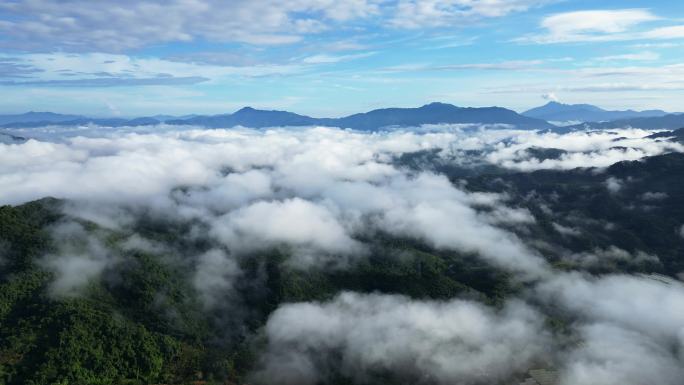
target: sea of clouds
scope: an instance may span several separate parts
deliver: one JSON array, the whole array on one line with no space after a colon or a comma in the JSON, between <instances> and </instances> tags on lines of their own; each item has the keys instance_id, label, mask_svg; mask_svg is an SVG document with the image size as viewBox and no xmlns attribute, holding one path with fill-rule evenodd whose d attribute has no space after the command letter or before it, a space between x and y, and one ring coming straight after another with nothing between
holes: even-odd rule
<instances>
[{"instance_id":1,"label":"sea of clouds","mask_svg":"<svg viewBox=\"0 0 684 385\"><path fill-rule=\"evenodd\" d=\"M493 166L509 172L594 167L596 173L617 162L684 150L680 144L646 137L653 132L631 129L561 134L467 126L434 126L421 129L368 133L323 127L213 130L164 126L114 129L88 126L67 128L46 127L13 132L27 141L0 145L0 204L19 204L46 197L69 200L63 209L70 217L97 223L100 232L87 232L78 220L55 226L53 236L63 241L58 251L43 258L44 265L56 273L52 291L59 296L77 295L79 290L119 258L105 242L110 231L128 234L118 245L119 249L168 250L173 246L143 238L132 230L139 213L193 224L184 236L208 238L215 245L210 251L176 258L192 258L193 282L208 309L232 300L231 292L242 273L236 260L242 255L285 245L291 253L287 262L296 269L346 269L370 253L362 236L379 233L419 240L435 248L470 253L525 283L528 290L498 308L472 300L422 301L394 295L343 293L327 302L283 304L270 317L263 331L268 342L252 378L255 383L312 384L325 380L333 368L360 382L382 371L398 373L415 382L446 384L487 384L504 382L512 375L536 366L551 365L559 369L561 385L607 385L680 384L684 374L684 286L680 281L623 275L596 276L555 271L534 249L507 228L534 223L535 219L526 209L512 206L506 194L472 192L431 168L408 167L400 161L405 155L431 151L439 162L468 167ZM548 308L574 320L567 339L554 334L546 321ZM551 159L535 158L535 148L558 148L560 155ZM595 255L581 255L582 259L601 258Z\"/></svg>"}]
</instances>

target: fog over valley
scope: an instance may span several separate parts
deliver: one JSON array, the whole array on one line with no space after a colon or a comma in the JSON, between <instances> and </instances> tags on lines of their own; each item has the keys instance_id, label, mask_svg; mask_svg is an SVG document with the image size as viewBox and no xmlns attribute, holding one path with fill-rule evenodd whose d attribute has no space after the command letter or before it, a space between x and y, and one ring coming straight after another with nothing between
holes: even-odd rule
<instances>
[{"instance_id":1,"label":"fog over valley","mask_svg":"<svg viewBox=\"0 0 684 385\"><path fill-rule=\"evenodd\" d=\"M151 337L148 355L165 355L165 349L177 349L175 359L196 360L205 376L266 384L317 384L344 380L356 383L414 382L480 384L517 383L533 375L551 376L559 384L616 384L678 384L682 376L684 294L681 229L684 217L680 202L684 188L677 176L684 166L684 148L675 133L629 128L614 130L559 133L482 125L441 125L368 132L326 127L209 129L191 126L109 127L41 127L12 131L23 140L0 145L0 198L2 205L4 291L3 318L12 322L20 302L53 304L70 312L116 312L125 331L133 321ZM177 362L147 369L149 378L165 373L182 378L182 373L165 365L194 365ZM4 340L2 350L40 354ZM44 298L23 296L44 286ZM4 332L18 333L19 323Z\"/></svg>"}]
</instances>

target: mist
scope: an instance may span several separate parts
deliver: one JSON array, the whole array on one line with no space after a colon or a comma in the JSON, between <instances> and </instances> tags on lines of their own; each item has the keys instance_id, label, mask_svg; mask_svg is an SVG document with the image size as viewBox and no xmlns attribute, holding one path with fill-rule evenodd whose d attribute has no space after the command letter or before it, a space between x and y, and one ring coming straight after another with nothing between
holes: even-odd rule
<instances>
[{"instance_id":1,"label":"mist","mask_svg":"<svg viewBox=\"0 0 684 385\"><path fill-rule=\"evenodd\" d=\"M48 229L58 246L40 258L40 265L52 274L49 292L56 300L83 296L100 280L113 287L127 281L121 266L138 266L152 255L171 271L183 271L189 299L196 299L216 333L212 336L215 346L245 338L259 348L248 378L256 384L315 384L342 378L364 384L387 378L429 384L490 384L525 380L530 369L546 368L556 375L560 384L677 384L683 376L684 286L674 278L618 274L613 266L656 271L665 263L654 253L630 246L580 243L586 224L611 232L616 225L579 215L568 217L548 208L561 203L556 192L505 190L513 178L526 178L531 172L577 170L599 179L600 190L618 198L634 182L603 174L614 163L684 151L681 144L647 137L653 132L634 129L561 134L475 126L444 126L371 133L316 127L255 130L152 127L118 129L91 127L62 131L39 127L25 143L0 144L0 204L17 205L50 196L64 201L58 210L64 218ZM401 241L428 253L480 264L505 277L511 295L489 298L471 289L458 298L440 299L379 292L363 293L348 290L311 301L280 303L256 311L251 305L275 295L266 288L273 259L281 258L288 274L341 274L357 271L375 258L380 244ZM670 198L667 194L650 191L638 194L640 205L656 205ZM487 190L478 178L484 170L493 170L501 177L490 182L503 188ZM184 322L182 313L167 312L158 316L171 323ZM418 258L392 248L388 258L400 261ZM172 296L165 291L154 300L161 304L170 303ZM247 320L263 319L264 328L254 329ZM683 226L679 223L669 228L681 239ZM552 242L540 237L547 233L555 235Z\"/></svg>"}]
</instances>

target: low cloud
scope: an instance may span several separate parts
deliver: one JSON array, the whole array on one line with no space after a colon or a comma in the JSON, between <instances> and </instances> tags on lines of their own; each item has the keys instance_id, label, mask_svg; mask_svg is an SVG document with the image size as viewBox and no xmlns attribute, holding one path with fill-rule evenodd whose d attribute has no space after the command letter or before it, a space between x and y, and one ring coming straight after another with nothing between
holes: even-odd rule
<instances>
[{"instance_id":1,"label":"low cloud","mask_svg":"<svg viewBox=\"0 0 684 385\"><path fill-rule=\"evenodd\" d=\"M458 126L435 127L418 133L401 131L371 134L327 128L259 130L223 130L183 129L161 126L136 129L60 128L57 135L51 127L31 129L31 134L37 137L22 144L4 145L0 157L0 183L3 203L15 204L48 196L82 201L78 215L110 228L117 227L116 215L100 213L102 204L119 206L133 210L144 208L160 215L173 215L186 220L200 220L212 229L210 234L231 250L242 253L281 245L294 248L301 267L334 262L344 265L347 256L364 254L357 235L378 231L401 237L415 238L434 247L477 254L496 266L537 276L546 274L547 264L516 236L502 228L511 225L524 226L535 222L527 211L506 206L505 196L472 194L456 186L444 176L428 170L413 171L396 162L401 155L436 149L440 161L460 166L474 160L516 170L557 169L607 166L620 160L630 160L678 149L682 145L645 138L649 132L638 130L618 130L614 132L558 134L508 130L467 130ZM563 151L558 158L539 160L529 150L545 144ZM482 153L474 157L466 151Z\"/></svg>"},{"instance_id":2,"label":"low cloud","mask_svg":"<svg viewBox=\"0 0 684 385\"><path fill-rule=\"evenodd\" d=\"M556 367L562 385L603 384L677 384L682 374L684 291L683 283L661 276L593 275L563 272L551 266L535 249L553 250L553 258L582 270L613 264L658 264L658 256L608 245L573 252L554 245L535 245L534 231L546 224L569 244L587 232L581 218L556 218L535 192L522 200L537 205L549 218L539 217L535 206L515 206L515 198L505 193L469 191L468 184L439 170L489 168L497 172L608 166L614 162L682 150L681 145L647 138L649 131L629 129L561 134L453 125L435 125L412 130L368 133L322 127L214 130L159 125L154 127L41 127L17 132L34 138L20 144L0 144L0 204L17 204L48 196L67 199L63 211L66 219L51 228L53 237L60 240L55 250L41 258L41 266L53 273L52 295L76 296L117 263L138 267L132 256L148 255L156 263L182 270L209 315L225 328L224 338L251 333L242 323L252 314L243 292L262 302L264 267L244 264L246 258L268 256L271 250L284 257L285 268L325 271L350 268L374 252L368 238L410 239L431 250L454 252L486 262L516 287L512 295L493 306L462 299L437 301L382 294L343 293L323 302L280 304L263 329L265 344L252 378L254 383L311 384L340 377L362 382L388 375L410 382L485 384L524 378L529 368ZM158 235L157 229L174 229L173 240ZM662 199L654 190L638 201ZM676 223L671 230L684 234Z\"/></svg>"},{"instance_id":3,"label":"low cloud","mask_svg":"<svg viewBox=\"0 0 684 385\"><path fill-rule=\"evenodd\" d=\"M580 331L584 344L576 350L572 352L568 358L569 364L564 370L560 384L565 385L583 384L610 385L616 384L635 385L654 383L666 385L675 385L680 383L684 372L681 358L672 355L670 346L657 343L640 333L627 330L608 324L598 323L581 327Z\"/></svg>"},{"instance_id":4,"label":"low cloud","mask_svg":"<svg viewBox=\"0 0 684 385\"><path fill-rule=\"evenodd\" d=\"M614 246L603 249L599 248L586 252L573 254L565 258L586 268L606 266L616 263L622 263L628 265L637 266L644 263L650 263L659 264L660 262L657 256L648 254L642 251L638 251L632 253ZM581 233L576 235L581 235Z\"/></svg>"},{"instance_id":5,"label":"low cloud","mask_svg":"<svg viewBox=\"0 0 684 385\"><path fill-rule=\"evenodd\" d=\"M297 198L271 202L258 202L231 212L214 220L213 233L221 242L237 252L262 248L266 250L279 245L289 245L295 248L296 265L307 267L322 262L320 253L330 253L330 264L343 264L344 260L340 260L340 256L363 256L363 248L360 243L352 239L335 215L325 207Z\"/></svg>"},{"instance_id":6,"label":"low cloud","mask_svg":"<svg viewBox=\"0 0 684 385\"><path fill-rule=\"evenodd\" d=\"M598 278L583 276L579 274L560 275L538 287L540 296L559 307L575 315L582 342L569 352L565 360L561 384L574 384L590 382L599 385L616 383L634 385L646 383L675 384L680 382L683 374L682 365L684 358L681 353L684 342L682 335L684 320L684 287L680 282L659 276L643 277L617 275Z\"/></svg>"},{"instance_id":7,"label":"low cloud","mask_svg":"<svg viewBox=\"0 0 684 385\"><path fill-rule=\"evenodd\" d=\"M336 374L361 382L371 379L373 375L387 375L404 380L443 384L457 383L464 384L496 383L508 379L513 374L524 371L550 347L548 335L543 329L543 316L521 302L510 302L498 312L474 302L458 300L443 302L415 301L401 296L343 293L331 301L323 303L301 303L284 305L271 315L265 329L268 342L266 353L260 358L260 368L252 378L257 383L280 384L313 384L323 382Z\"/></svg>"},{"instance_id":8,"label":"low cloud","mask_svg":"<svg viewBox=\"0 0 684 385\"><path fill-rule=\"evenodd\" d=\"M615 194L619 193L622 189L624 185L624 181L623 181L618 178L612 177L608 177L610 178L606 179L605 184L606 188L610 193Z\"/></svg>"},{"instance_id":9,"label":"low cloud","mask_svg":"<svg viewBox=\"0 0 684 385\"><path fill-rule=\"evenodd\" d=\"M75 222L59 223L52 230L52 237L60 240L57 251L46 256L41 260L41 264L56 275L51 285L51 292L57 296L78 296L88 284L100 277L103 271L117 261L117 257L99 236L88 231L80 224Z\"/></svg>"},{"instance_id":10,"label":"low cloud","mask_svg":"<svg viewBox=\"0 0 684 385\"><path fill-rule=\"evenodd\" d=\"M296 131L268 131L194 130L162 134L128 134L89 138L83 137L67 138L64 144L31 140L22 145L8 146L3 155L1 182L6 188L4 197L9 204L49 196L86 202L75 213L110 228L117 226L111 214L99 215L101 204L118 206L132 210L151 210L161 216L171 215L188 220L200 220L208 225L214 238L234 252L247 253L261 249L283 246L292 248L294 265L303 267L336 265L345 266L352 256L363 256L363 247L355 238L359 235L377 231L424 241L434 247L476 253L497 266L536 275L545 273L545 262L515 236L497 227L501 223L532 223L529 214L502 208L481 212L475 208L489 201L489 206L501 206L496 200L466 193L453 186L445 177L428 173L412 175L392 165L394 155L440 145L446 134L425 134L419 142L415 134L403 133L372 135L330 129L315 128Z\"/></svg>"},{"instance_id":11,"label":"low cloud","mask_svg":"<svg viewBox=\"0 0 684 385\"><path fill-rule=\"evenodd\" d=\"M193 279L193 284L199 293L204 305L210 308L214 307L220 304L224 305L234 302L235 288L235 282L243 274L236 260L222 250L218 249L212 249L196 257L197 264Z\"/></svg>"}]
</instances>

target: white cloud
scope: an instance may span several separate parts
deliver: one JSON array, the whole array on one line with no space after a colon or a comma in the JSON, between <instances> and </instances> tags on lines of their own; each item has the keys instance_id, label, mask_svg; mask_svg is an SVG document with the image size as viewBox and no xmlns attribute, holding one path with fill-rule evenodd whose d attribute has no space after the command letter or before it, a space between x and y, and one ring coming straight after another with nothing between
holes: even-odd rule
<instances>
[{"instance_id":1,"label":"white cloud","mask_svg":"<svg viewBox=\"0 0 684 385\"><path fill-rule=\"evenodd\" d=\"M302 63L307 64L328 64L354 60L371 56L375 54L374 52L368 52L364 53L343 55L318 54L307 57L301 60Z\"/></svg>"},{"instance_id":2,"label":"white cloud","mask_svg":"<svg viewBox=\"0 0 684 385\"><path fill-rule=\"evenodd\" d=\"M279 202L258 202L231 212L216 219L213 228L213 235L227 246L236 251L261 249L268 249L281 244L290 245L296 248L294 263L301 267L308 267L321 263L321 253L329 253L336 257L330 257L330 264L343 266L344 262L339 256L360 256L364 254L361 244L353 240L339 221L327 208L299 198L294 198Z\"/></svg>"},{"instance_id":3,"label":"white cloud","mask_svg":"<svg viewBox=\"0 0 684 385\"><path fill-rule=\"evenodd\" d=\"M441 1L437 0L400 0L394 17L390 20L390 24L395 27L413 29L417 28L450 27L471 23L475 20L483 18L491 18L504 16L511 13L523 11L548 2L547 0L490 0L486 1L454 0Z\"/></svg>"},{"instance_id":4,"label":"white cloud","mask_svg":"<svg viewBox=\"0 0 684 385\"><path fill-rule=\"evenodd\" d=\"M636 53L630 54L625 54L617 55L603 56L596 59L602 61L652 61L660 59L660 54L653 52L647 51L645 52Z\"/></svg>"},{"instance_id":5,"label":"white cloud","mask_svg":"<svg viewBox=\"0 0 684 385\"><path fill-rule=\"evenodd\" d=\"M52 0L4 2L0 7L5 17L0 17L0 30L12 39L3 43L26 49L55 49L73 51L88 51L99 50L116 51L167 42L186 42L203 39L222 42L241 42L255 44L286 44L299 41L306 35L323 31L329 27L329 23L361 18L377 13L378 6L374 1L360 0L340 2L329 0L306 0L287 2L270 0L254 1L239 0L227 2L213 0L133 1L111 1L95 3L81 0L56 1Z\"/></svg>"},{"instance_id":6,"label":"white cloud","mask_svg":"<svg viewBox=\"0 0 684 385\"><path fill-rule=\"evenodd\" d=\"M676 92L684 89L684 64L660 64L656 62L651 63L642 60L624 64L614 61L588 61L595 64L575 69L548 68L528 69L531 75L545 76L544 81L518 81L512 80L510 85L499 85L489 88L489 94L505 94L526 95L530 97L535 97L541 93L553 92L558 93L564 93L566 98L570 97L578 102L584 102L589 99L601 100L603 104L612 105L614 109L624 109L625 105L630 105L634 109L643 109L645 100L651 99L654 103L648 108L657 109L665 108L674 111L678 111L679 107L670 101L676 100Z\"/></svg>"},{"instance_id":7,"label":"white cloud","mask_svg":"<svg viewBox=\"0 0 684 385\"><path fill-rule=\"evenodd\" d=\"M668 346L654 342L647 337L640 333L627 330L608 324L597 323L579 328L581 335L586 342L570 354L567 365L564 369L561 384L628 385L639 385L649 383L655 383L665 385L675 385L680 383L684 372L681 368L682 361L671 354Z\"/></svg>"},{"instance_id":8,"label":"white cloud","mask_svg":"<svg viewBox=\"0 0 684 385\"><path fill-rule=\"evenodd\" d=\"M619 384L636 385L645 383L670 384L674 385L681 382L684 358L681 353L684 342L684 287L681 282L661 277L654 278L620 275L601 277L587 277L576 274L558 276L540 286L538 293L550 303L560 306L578 317L579 330L583 343L577 345L564 360L563 377L561 384L574 384L590 382L599 385Z\"/></svg>"},{"instance_id":9,"label":"white cloud","mask_svg":"<svg viewBox=\"0 0 684 385\"><path fill-rule=\"evenodd\" d=\"M404 154L431 149L442 164L469 165L475 156L465 151L481 150L485 155L475 160L516 170L557 169L607 165L611 162L684 148L646 138L650 131L630 129L562 134L444 125L408 131L369 133L318 127L261 130L182 128L161 125L147 128L39 127L23 132L43 139L10 145L0 144L0 204L14 204L48 196L75 200L64 209L68 215L100 225L100 231L121 230L127 235L113 249L168 254L165 246L130 233L137 212L193 224L186 237L197 236L210 244L207 251L181 256L206 307L226 309L236 324L242 322L235 284L243 278L239 261L243 254L276 247L289 253L289 263L300 268L339 267L365 256L361 236L378 233L417 239L434 248L470 253L509 273L513 282L532 277L522 296L535 306L513 300L494 308L466 300L424 301L390 295L345 293L327 302L283 304L269 319L265 327L266 345L253 380L265 383L302 384L322 382L333 369L362 382L378 371L395 373L402 381L475 384L504 382L548 359L559 369L563 385L591 383L606 385L677 384L682 375L684 340L684 285L668 278L609 275L598 277L557 272L505 227L513 224L522 230L536 221L527 209L509 206L506 194L469 192L443 175L401 167L396 159ZM55 273L53 293L72 296L120 258L100 239L111 239L72 223L56 227L53 234L61 240L58 251L42 258L43 266ZM607 262L657 262L655 255L607 247L563 256L585 267ZM554 316L565 321L570 340L555 341L545 329L544 304L553 306ZM530 159L530 147L554 147L568 152L559 158L543 161ZM580 236L576 229L552 223L556 230L569 236ZM614 149L629 146L632 151Z\"/></svg>"},{"instance_id":10,"label":"white cloud","mask_svg":"<svg viewBox=\"0 0 684 385\"><path fill-rule=\"evenodd\" d=\"M617 10L588 10L567 12L548 16L542 20L541 27L547 31L543 34L529 35L515 40L519 42L530 42L546 44L555 43L617 41L634 40L675 39L684 37L684 26L675 25L653 28L644 30L641 26L649 22L663 20L648 9L619 9Z\"/></svg>"},{"instance_id":11,"label":"white cloud","mask_svg":"<svg viewBox=\"0 0 684 385\"><path fill-rule=\"evenodd\" d=\"M220 303L225 302L227 298L231 298L234 294L234 283L240 276L242 272L236 261L223 251L218 249L212 249L197 257L197 265L195 269L193 280L194 287L197 289L205 306L210 308Z\"/></svg>"},{"instance_id":12,"label":"white cloud","mask_svg":"<svg viewBox=\"0 0 684 385\"><path fill-rule=\"evenodd\" d=\"M94 203L81 205L88 218L109 227L116 226L109 215L86 214L100 206L148 207L157 212L202 220L210 226L212 236L233 252L246 252L283 245L293 249L293 262L299 266L346 264L350 258L363 255L363 249L354 236L374 231L383 231L397 236L417 238L436 247L476 253L489 262L503 268L537 276L546 272L545 262L518 239L497 226L513 223L522 225L534 222L528 211L502 207L500 198L467 193L454 186L446 177L429 173L410 174L394 165L393 158L403 153L452 145L452 141L469 140L457 131L418 134L407 132L371 134L324 128L281 129L268 131L248 130L198 130L175 131L173 127L160 126L132 134L125 128L119 130L91 128L64 129L58 143L30 140L22 145L3 145L0 155L0 180L3 202L17 203L48 196ZM30 130L35 134L53 135L51 127ZM474 207L492 207L488 212L480 212Z\"/></svg>"},{"instance_id":13,"label":"white cloud","mask_svg":"<svg viewBox=\"0 0 684 385\"><path fill-rule=\"evenodd\" d=\"M641 195L641 199L647 201L655 201L662 200L668 198L668 194L663 192L647 192Z\"/></svg>"},{"instance_id":14,"label":"white cloud","mask_svg":"<svg viewBox=\"0 0 684 385\"><path fill-rule=\"evenodd\" d=\"M610 265L616 263L635 265L647 262L658 264L661 263L657 256L651 255L638 250L632 253L614 246L603 249L597 248L588 252L576 253L563 258L578 264L583 267L598 267ZM578 232L577 237L582 235Z\"/></svg>"},{"instance_id":15,"label":"white cloud","mask_svg":"<svg viewBox=\"0 0 684 385\"><path fill-rule=\"evenodd\" d=\"M335 371L358 381L371 378L373 372L385 371L405 381L451 384L497 383L508 378L512 373L526 369L530 363L544 351L548 336L543 330L543 317L527 306L518 302L509 303L501 310L495 311L474 302L455 300L444 302L415 301L399 296L343 293L328 303L302 303L283 305L271 315L266 326L267 351L260 359L260 369L252 378L257 383L302 385L318 383Z\"/></svg>"},{"instance_id":16,"label":"white cloud","mask_svg":"<svg viewBox=\"0 0 684 385\"><path fill-rule=\"evenodd\" d=\"M220 65L176 61L147 57L136 57L119 54L98 53L70 54L58 53L42 53L7 56L7 59L34 70L32 74L16 81L17 84L50 85L51 81L57 85L72 81L76 85L97 84L98 80L103 85L121 83L135 85L174 83L181 79L197 79L195 82L240 77L258 77L272 75L282 75L303 72L303 63L242 66Z\"/></svg>"},{"instance_id":17,"label":"white cloud","mask_svg":"<svg viewBox=\"0 0 684 385\"><path fill-rule=\"evenodd\" d=\"M624 186L624 181L614 177L610 177L605 181L605 185L609 192L613 194L616 194L621 191Z\"/></svg>"},{"instance_id":18,"label":"white cloud","mask_svg":"<svg viewBox=\"0 0 684 385\"><path fill-rule=\"evenodd\" d=\"M55 274L54 281L50 284L51 294L58 296L76 296L93 280L99 277L105 268L116 262L117 258L105 244L104 240L99 238L98 235L85 230L81 224L74 222L57 224L51 231L54 238L61 240L57 244L57 252L45 256L41 259L40 263Z\"/></svg>"},{"instance_id":19,"label":"white cloud","mask_svg":"<svg viewBox=\"0 0 684 385\"><path fill-rule=\"evenodd\" d=\"M540 169L569 169L579 167L607 167L619 161L640 159L644 157L657 155L670 151L684 151L684 147L676 143L663 142L645 138L651 132L637 129L619 129L615 130L596 132L572 132L567 134L519 132L506 144L501 143L501 138L492 135L479 138L487 141L493 147L486 157L489 162L501 165L508 168L528 171ZM540 160L530 155L526 150L532 147L561 149L567 151L558 157Z\"/></svg>"},{"instance_id":20,"label":"white cloud","mask_svg":"<svg viewBox=\"0 0 684 385\"><path fill-rule=\"evenodd\" d=\"M673 26L657 28L646 32L642 35L644 39L677 39L684 38L684 25L676 25L678 26Z\"/></svg>"},{"instance_id":21,"label":"white cloud","mask_svg":"<svg viewBox=\"0 0 684 385\"><path fill-rule=\"evenodd\" d=\"M83 208L78 214L110 228L129 220L97 209L102 206L149 207L154 211L202 221L211 229L210 234L232 252L250 252L260 249L283 246L293 249L297 266L344 265L356 256L364 255L356 236L376 231L417 239L437 248L475 253L495 266L533 276L548 274L546 262L513 234L500 228L509 225L524 226L535 222L528 211L507 206L505 196L472 194L452 184L445 176L423 171L416 174L396 166L394 158L408 152L437 149L445 162L472 162L489 163L516 170L565 169L580 167L604 167L616 162L671 151L684 151L681 145L644 138L651 132L640 130L617 130L613 132L556 134L509 130L478 130L466 132L458 126L445 126L418 132L361 133L330 128L255 130L210 130L164 126L141 128L101 129L97 127L60 128L55 142L31 140L19 145L0 145L0 175L1 203L19 203L48 196L78 200ZM568 152L556 159L536 160L527 150L532 147L554 147ZM54 127L31 128L29 134L49 139L55 135ZM463 151L482 150L485 154L477 160Z\"/></svg>"},{"instance_id":22,"label":"white cloud","mask_svg":"<svg viewBox=\"0 0 684 385\"><path fill-rule=\"evenodd\" d=\"M578 11L556 14L545 18L541 23L542 27L548 29L551 36L555 36L561 38L589 32L608 33L614 33L623 32L636 25L649 21L657 20L657 17L647 10L643 9L624 9L622 10L600 10Z\"/></svg>"},{"instance_id":23,"label":"white cloud","mask_svg":"<svg viewBox=\"0 0 684 385\"><path fill-rule=\"evenodd\" d=\"M548 93L544 93L542 96L543 99L546 100L555 102L559 102L559 98L557 96L554 92L550 92Z\"/></svg>"}]
</instances>

